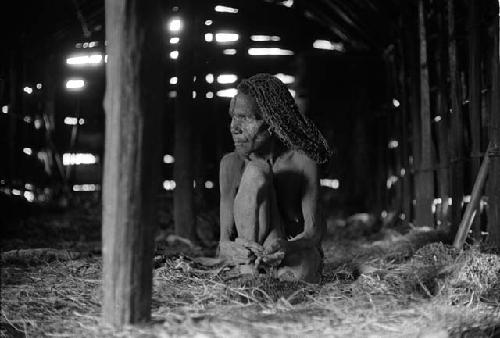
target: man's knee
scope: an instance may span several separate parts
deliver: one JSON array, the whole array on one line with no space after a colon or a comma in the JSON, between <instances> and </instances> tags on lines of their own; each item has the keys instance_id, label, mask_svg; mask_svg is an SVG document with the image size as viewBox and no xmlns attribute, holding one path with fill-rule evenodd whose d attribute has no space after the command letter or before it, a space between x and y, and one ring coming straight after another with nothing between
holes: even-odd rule
<instances>
[{"instance_id":1,"label":"man's knee","mask_svg":"<svg viewBox=\"0 0 500 338\"><path fill-rule=\"evenodd\" d=\"M252 161L248 163L243 174L240 184L240 186L244 186L245 188L255 190L257 191L270 184L272 179L272 174L271 170L269 166L266 162L262 161Z\"/></svg>"}]
</instances>

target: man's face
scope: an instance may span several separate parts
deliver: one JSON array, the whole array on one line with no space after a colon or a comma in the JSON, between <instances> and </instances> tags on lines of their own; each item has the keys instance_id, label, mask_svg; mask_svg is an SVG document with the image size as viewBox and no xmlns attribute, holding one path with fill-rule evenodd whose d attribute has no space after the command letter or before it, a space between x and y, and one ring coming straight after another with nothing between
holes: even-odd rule
<instances>
[{"instance_id":1,"label":"man's face","mask_svg":"<svg viewBox=\"0 0 500 338\"><path fill-rule=\"evenodd\" d=\"M250 153L258 152L271 136L267 130L267 126L263 120L258 118L257 112L258 108L254 98L249 95L242 94L240 93L232 99L229 112L232 118L230 126L230 131L232 135L236 152L247 157Z\"/></svg>"}]
</instances>

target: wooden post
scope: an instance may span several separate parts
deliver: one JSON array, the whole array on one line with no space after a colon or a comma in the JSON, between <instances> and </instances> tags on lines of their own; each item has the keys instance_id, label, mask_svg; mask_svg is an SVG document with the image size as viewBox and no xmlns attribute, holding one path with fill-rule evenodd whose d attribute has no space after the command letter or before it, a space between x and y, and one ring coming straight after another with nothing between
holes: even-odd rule
<instances>
[{"instance_id":1,"label":"wooden post","mask_svg":"<svg viewBox=\"0 0 500 338\"><path fill-rule=\"evenodd\" d=\"M419 114L420 110L419 89L419 84L418 61L416 55L418 54L415 36L416 33L413 15L406 18L408 22L406 29L404 30L407 49L407 54L406 52L408 71L407 86L409 89L408 98L411 127L411 138L412 162L409 163L413 172L413 186L412 193L413 219L415 219L415 206L413 202L415 195L415 191L419 181L419 174L418 170L420 167L421 158L420 145L420 139L421 135L420 131Z\"/></svg>"},{"instance_id":2,"label":"wooden post","mask_svg":"<svg viewBox=\"0 0 500 338\"><path fill-rule=\"evenodd\" d=\"M418 13L419 20L420 64L420 133L420 164L417 168L418 172L415 190L416 194L416 226L425 226L434 227L434 218L432 212L432 205L434 198L434 182L432 162L432 137L430 121L430 102L429 79L427 60L427 45L425 15L423 0L419 0Z\"/></svg>"},{"instance_id":3,"label":"wooden post","mask_svg":"<svg viewBox=\"0 0 500 338\"><path fill-rule=\"evenodd\" d=\"M404 170L404 176L402 177L403 193L402 191L404 223L408 224L411 216L412 200L411 190L409 156L408 117L408 99L406 82L407 70L406 72L407 67L405 63L406 57L404 34L401 34L398 46L398 50L400 59L399 63L398 82L400 90L401 118L401 149L400 153L401 157L401 164ZM400 17L399 23L399 27L402 33L404 25L403 22L403 17Z\"/></svg>"},{"instance_id":4,"label":"wooden post","mask_svg":"<svg viewBox=\"0 0 500 338\"><path fill-rule=\"evenodd\" d=\"M479 171L480 162L481 130L481 69L479 23L478 17L477 0L468 0L469 6L468 5L469 14L468 23L469 28L468 43L468 61L469 75L468 79L469 97L469 114L471 143L471 173L470 171L471 183L475 180ZM474 219L472 226L475 240L479 242L481 238L480 219L479 212Z\"/></svg>"},{"instance_id":5,"label":"wooden post","mask_svg":"<svg viewBox=\"0 0 500 338\"><path fill-rule=\"evenodd\" d=\"M490 33L493 43L491 57L491 93L490 98L491 102L490 107L489 137L492 148L491 161L489 172L489 178L487 184L488 206L488 241L499 249L500 247L500 154L500 92L499 53L499 10L498 3L494 0L492 15L492 19L490 27Z\"/></svg>"},{"instance_id":6,"label":"wooden post","mask_svg":"<svg viewBox=\"0 0 500 338\"><path fill-rule=\"evenodd\" d=\"M192 96L193 88L194 66L195 40L196 30L194 26L196 24L193 18L193 5L191 1L184 1L182 9L184 16L184 22L182 34L185 38L182 38L179 50L179 56L177 60L178 84L177 97L175 107L175 130L174 157L175 159L173 175L176 185L174 192L174 215L175 230L176 234L182 237L192 240L195 238L195 220L193 183L194 179L194 144L195 136L194 105Z\"/></svg>"},{"instance_id":7,"label":"wooden post","mask_svg":"<svg viewBox=\"0 0 500 338\"><path fill-rule=\"evenodd\" d=\"M159 187L160 152L161 140L159 129L161 122L163 84L162 80L163 30L159 1L123 0L105 0L106 33L108 61L106 65L106 92L104 102L106 117L105 150L103 184L103 316L104 322L118 326L150 320L151 305L154 216L154 198Z\"/></svg>"},{"instance_id":8,"label":"wooden post","mask_svg":"<svg viewBox=\"0 0 500 338\"><path fill-rule=\"evenodd\" d=\"M448 48L451 100L452 107L451 124L451 138L450 142L451 168L452 211L451 223L451 235L454 235L461 220L463 197L464 166L463 161L463 122L461 100L461 87L459 81L457 56L456 45L455 22L454 0L448 0L447 12L448 20Z\"/></svg>"},{"instance_id":9,"label":"wooden post","mask_svg":"<svg viewBox=\"0 0 500 338\"><path fill-rule=\"evenodd\" d=\"M446 43L446 33L444 33L444 18L443 7L438 4L437 15L437 24L438 36L437 47L435 51L435 66L437 82L436 113L440 118L437 124L439 168L438 175L438 188L441 201L438 217L438 229L445 231L449 231L448 218L448 212L449 206L448 199L450 194L449 187L449 161L448 126L449 114L448 109L446 83L447 73L445 60L447 56Z\"/></svg>"}]
</instances>

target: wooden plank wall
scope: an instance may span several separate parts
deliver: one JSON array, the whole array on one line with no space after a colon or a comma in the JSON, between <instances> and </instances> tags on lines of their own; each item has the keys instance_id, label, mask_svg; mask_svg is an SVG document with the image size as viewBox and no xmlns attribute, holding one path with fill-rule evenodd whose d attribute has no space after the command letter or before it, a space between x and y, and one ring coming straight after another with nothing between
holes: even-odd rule
<instances>
[{"instance_id":1,"label":"wooden plank wall","mask_svg":"<svg viewBox=\"0 0 500 338\"><path fill-rule=\"evenodd\" d=\"M398 108L388 101L389 117L400 130L387 136L388 140L397 134L399 138L397 153L401 158L388 168L387 177L398 171L399 181L388 189L396 189L388 196L403 199L399 202L389 201L390 211L400 215L401 219L416 226L427 226L441 229L453 237L462 218L464 209L470 198L473 183L477 176L481 160L491 142L489 176L475 217L469 242L478 243L486 238L500 248L500 160L498 156L500 145L500 119L498 34L499 36L498 1L451 0L441 1L420 0L404 4L398 26L399 32L395 45L385 57L397 73L393 80L393 95L399 103Z\"/></svg>"}]
</instances>

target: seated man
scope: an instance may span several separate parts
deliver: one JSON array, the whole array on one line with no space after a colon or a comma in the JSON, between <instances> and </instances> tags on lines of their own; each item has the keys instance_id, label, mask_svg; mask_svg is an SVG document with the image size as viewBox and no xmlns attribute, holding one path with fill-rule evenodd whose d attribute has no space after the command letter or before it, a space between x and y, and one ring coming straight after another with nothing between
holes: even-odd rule
<instances>
[{"instance_id":1,"label":"seated man","mask_svg":"<svg viewBox=\"0 0 500 338\"><path fill-rule=\"evenodd\" d=\"M314 124L300 113L287 87L278 79L268 74L258 74L238 84L238 93L231 101L229 112L232 118L230 129L236 150L224 156L220 164L220 256L236 263L249 263L254 266L265 263L278 265L277 278L296 279L318 284L321 275L322 261L321 239L324 231L324 222L319 212L318 203L319 182L317 164L325 162L331 154L324 138Z\"/></svg>"}]
</instances>

